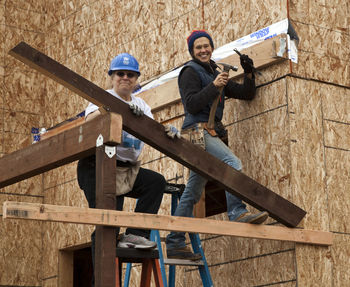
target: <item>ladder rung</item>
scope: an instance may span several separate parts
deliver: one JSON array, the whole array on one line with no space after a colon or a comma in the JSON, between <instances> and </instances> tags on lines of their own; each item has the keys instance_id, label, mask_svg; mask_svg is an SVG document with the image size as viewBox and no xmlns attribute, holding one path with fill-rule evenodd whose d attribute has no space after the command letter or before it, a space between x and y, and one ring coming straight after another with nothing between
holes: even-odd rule
<instances>
[{"instance_id":1,"label":"ladder rung","mask_svg":"<svg viewBox=\"0 0 350 287\"><path fill-rule=\"evenodd\" d=\"M192 266L203 266L204 264L205 263L201 260L194 261L185 259L174 259L164 258L164 264L171 265L175 265Z\"/></svg>"}]
</instances>

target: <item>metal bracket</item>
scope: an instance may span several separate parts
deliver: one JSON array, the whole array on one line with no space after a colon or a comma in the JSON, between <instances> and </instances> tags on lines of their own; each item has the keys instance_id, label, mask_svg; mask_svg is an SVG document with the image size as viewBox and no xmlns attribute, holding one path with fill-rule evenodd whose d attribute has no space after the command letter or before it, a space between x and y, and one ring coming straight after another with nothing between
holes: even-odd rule
<instances>
[{"instance_id":1,"label":"metal bracket","mask_svg":"<svg viewBox=\"0 0 350 287\"><path fill-rule=\"evenodd\" d=\"M103 136L100 134L97 139L96 142L96 147L98 147L102 145L103 145Z\"/></svg>"},{"instance_id":2,"label":"metal bracket","mask_svg":"<svg viewBox=\"0 0 350 287\"><path fill-rule=\"evenodd\" d=\"M114 146L107 146L106 144L105 148L105 152L109 158L112 158L116 153L116 147Z\"/></svg>"}]
</instances>

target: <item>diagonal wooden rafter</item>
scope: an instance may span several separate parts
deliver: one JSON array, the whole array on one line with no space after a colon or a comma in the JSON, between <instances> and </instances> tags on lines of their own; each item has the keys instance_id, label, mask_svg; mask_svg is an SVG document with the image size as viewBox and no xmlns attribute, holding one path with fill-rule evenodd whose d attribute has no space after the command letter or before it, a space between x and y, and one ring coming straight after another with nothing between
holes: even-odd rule
<instances>
[{"instance_id":1,"label":"diagonal wooden rafter","mask_svg":"<svg viewBox=\"0 0 350 287\"><path fill-rule=\"evenodd\" d=\"M252 179L246 175L234 169L203 150L183 139L169 139L166 135L162 125L146 116L136 117L131 111L128 105L120 100L114 97L104 90L61 64L23 42L21 42L9 52L14 57L38 71L46 75L91 102L99 106L103 106L108 110L122 115L123 119L123 129L158 150L175 160L205 177L215 182L224 188L229 192L239 197L251 205L260 210L265 210L269 212L270 216L285 225L293 227L297 226L307 212Z\"/></svg>"}]
</instances>

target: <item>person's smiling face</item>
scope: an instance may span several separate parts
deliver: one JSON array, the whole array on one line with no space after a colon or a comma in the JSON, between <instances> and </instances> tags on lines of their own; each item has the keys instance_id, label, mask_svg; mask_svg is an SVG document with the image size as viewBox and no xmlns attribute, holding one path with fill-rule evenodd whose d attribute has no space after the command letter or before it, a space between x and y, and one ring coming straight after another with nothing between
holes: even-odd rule
<instances>
[{"instance_id":1,"label":"person's smiling face","mask_svg":"<svg viewBox=\"0 0 350 287\"><path fill-rule=\"evenodd\" d=\"M138 77L137 73L132 71L123 70L119 70L112 73L112 82L113 88L118 95L128 101L131 99L130 96L136 84Z\"/></svg>"},{"instance_id":2,"label":"person's smiling face","mask_svg":"<svg viewBox=\"0 0 350 287\"><path fill-rule=\"evenodd\" d=\"M197 59L202 62L209 62L211 58L213 50L213 48L211 47L209 39L206 37L200 37L194 41L193 50L193 55L195 59Z\"/></svg>"}]
</instances>

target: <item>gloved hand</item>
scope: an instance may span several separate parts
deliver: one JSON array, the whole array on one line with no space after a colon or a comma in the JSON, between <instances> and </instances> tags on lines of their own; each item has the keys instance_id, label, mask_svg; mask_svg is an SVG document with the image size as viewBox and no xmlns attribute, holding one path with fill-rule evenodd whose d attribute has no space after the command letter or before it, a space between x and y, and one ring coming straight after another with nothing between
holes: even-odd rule
<instances>
[{"instance_id":1,"label":"gloved hand","mask_svg":"<svg viewBox=\"0 0 350 287\"><path fill-rule=\"evenodd\" d=\"M240 62L242 67L244 71L244 73L251 73L253 72L253 68L254 66L253 61L248 55L244 54L243 53L240 57Z\"/></svg>"},{"instance_id":2,"label":"gloved hand","mask_svg":"<svg viewBox=\"0 0 350 287\"><path fill-rule=\"evenodd\" d=\"M132 111L135 115L140 116L144 115L144 113L143 111L140 107L133 103L130 103L129 106Z\"/></svg>"},{"instance_id":3,"label":"gloved hand","mask_svg":"<svg viewBox=\"0 0 350 287\"><path fill-rule=\"evenodd\" d=\"M180 131L179 131L173 126L169 124L168 124L163 127L165 127L165 131L168 137L172 138L173 139L174 139L176 135L177 138L181 138L181 134Z\"/></svg>"}]
</instances>

